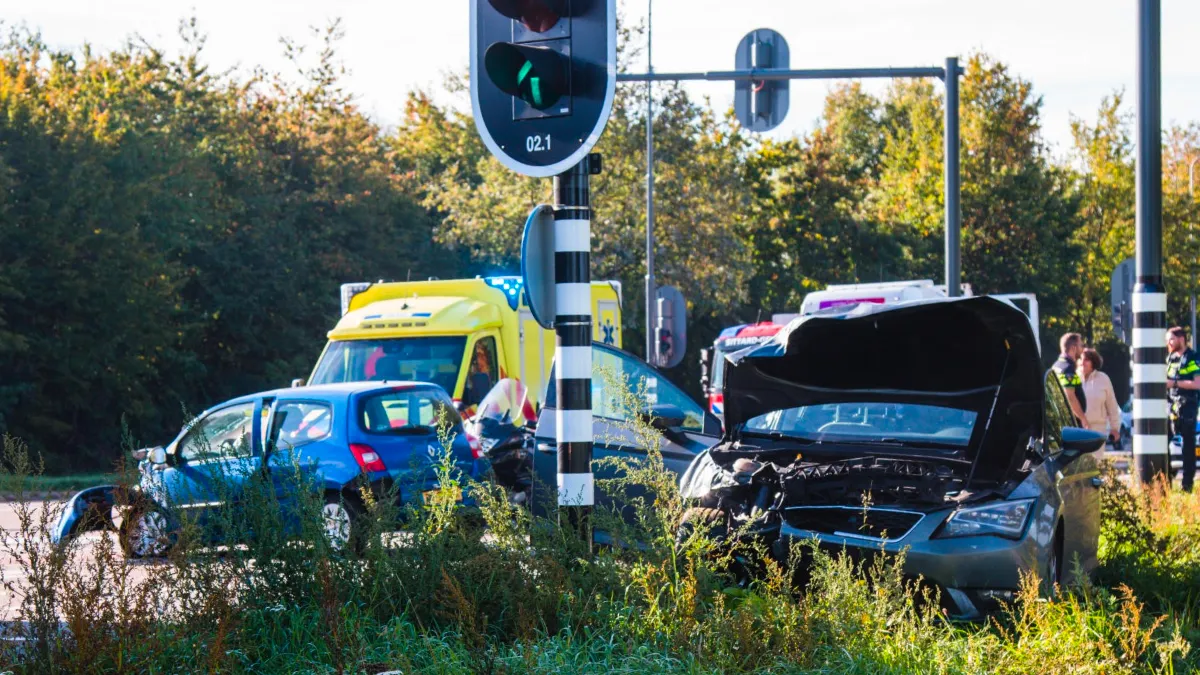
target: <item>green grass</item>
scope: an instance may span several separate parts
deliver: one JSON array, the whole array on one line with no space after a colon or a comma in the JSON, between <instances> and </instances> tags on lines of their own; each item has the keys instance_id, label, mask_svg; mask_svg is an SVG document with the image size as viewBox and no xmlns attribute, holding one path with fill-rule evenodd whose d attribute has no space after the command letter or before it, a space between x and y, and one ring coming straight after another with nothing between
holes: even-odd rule
<instances>
[{"instance_id":1,"label":"green grass","mask_svg":"<svg viewBox=\"0 0 1200 675\"><path fill-rule=\"evenodd\" d=\"M112 536L53 547L45 535L57 512L16 503L21 531L2 533L1 549L24 567L20 618L27 622L23 652L0 642L0 669L21 673L377 673L393 669L408 673L872 673L1018 674L1050 672L1113 674L1195 672L1200 662L1200 498L1155 490L1134 494L1109 477L1103 492L1102 566L1095 578L1040 598L1038 579L1029 578L1015 603L985 623L954 625L901 572L902 560L880 558L866 568L842 556L810 551L813 562L801 587L794 570L771 564L749 589L731 588L721 572L721 549L701 535L679 550L673 539L683 503L653 448L646 462L623 465L624 478L601 487L618 492L637 486L648 499L633 499L638 523L622 527L611 513L597 512L597 523L645 545L584 555L570 533L507 507L503 493L476 484L481 511L468 515L450 499L436 499L405 514L411 538L402 547L386 546L380 536L400 515L391 503L352 493L342 496L365 510L352 549L334 550L321 534L322 494L300 489L299 503L280 505L272 484L250 482L243 511L222 511L202 527L185 516L166 564L127 565ZM32 464L20 443L6 438L0 484L29 483ZM248 544L214 555L203 543L211 536L246 538ZM447 496L456 489L447 459L441 469ZM282 522L300 521L301 531L285 534ZM60 619L71 627L68 639L57 630ZM653 431L634 429L653 445ZM481 524L494 535L481 542Z\"/></svg>"},{"instance_id":2,"label":"green grass","mask_svg":"<svg viewBox=\"0 0 1200 675\"><path fill-rule=\"evenodd\" d=\"M30 476L28 482L28 490L35 493L40 492L72 492L100 485L109 485L117 483L119 479L116 475L103 473L91 473L87 474L80 474L57 476L44 475Z\"/></svg>"}]
</instances>

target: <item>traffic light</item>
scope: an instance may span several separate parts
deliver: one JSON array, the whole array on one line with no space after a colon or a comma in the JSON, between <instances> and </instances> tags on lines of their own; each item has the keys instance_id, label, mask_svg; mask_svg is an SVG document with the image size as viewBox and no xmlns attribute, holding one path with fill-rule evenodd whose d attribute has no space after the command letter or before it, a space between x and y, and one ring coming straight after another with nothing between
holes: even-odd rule
<instances>
[{"instance_id":1,"label":"traffic light","mask_svg":"<svg viewBox=\"0 0 1200 675\"><path fill-rule=\"evenodd\" d=\"M544 112L552 109L564 97L569 95L570 59L552 47L497 43L490 46L485 55L485 66L488 77L501 91L518 98L536 110ZM559 108L559 115L568 113L569 107Z\"/></svg>"},{"instance_id":2,"label":"traffic light","mask_svg":"<svg viewBox=\"0 0 1200 675\"><path fill-rule=\"evenodd\" d=\"M786 117L789 106L789 80L740 80L735 83L734 111L742 126L753 132L766 132L778 126ZM787 69L790 65L790 54L788 44L782 35L770 29L758 29L747 34L739 44L735 57L736 70L761 69Z\"/></svg>"},{"instance_id":3,"label":"traffic light","mask_svg":"<svg viewBox=\"0 0 1200 675\"><path fill-rule=\"evenodd\" d=\"M616 79L615 0L472 0L472 58L471 93L476 126L489 150L511 169L526 175L544 177L559 174L581 161L598 140L611 111Z\"/></svg>"}]
</instances>

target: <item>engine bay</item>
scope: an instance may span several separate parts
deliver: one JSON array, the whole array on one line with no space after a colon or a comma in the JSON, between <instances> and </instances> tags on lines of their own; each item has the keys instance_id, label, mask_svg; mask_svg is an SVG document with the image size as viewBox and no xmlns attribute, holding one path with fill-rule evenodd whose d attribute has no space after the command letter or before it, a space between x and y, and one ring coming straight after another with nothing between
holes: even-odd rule
<instances>
[{"instance_id":1,"label":"engine bay","mask_svg":"<svg viewBox=\"0 0 1200 675\"><path fill-rule=\"evenodd\" d=\"M865 456L828 463L798 462L782 468L772 465L787 505L829 504L834 505L861 505L865 500L877 505L943 504L946 500L946 494L962 489L962 482L949 466L926 461Z\"/></svg>"}]
</instances>

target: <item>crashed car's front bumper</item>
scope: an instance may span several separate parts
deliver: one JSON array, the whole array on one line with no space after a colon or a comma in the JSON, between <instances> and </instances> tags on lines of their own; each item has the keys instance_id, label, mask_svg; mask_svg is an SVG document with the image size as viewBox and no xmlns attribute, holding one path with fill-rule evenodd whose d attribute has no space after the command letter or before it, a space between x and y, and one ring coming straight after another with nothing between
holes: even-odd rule
<instances>
[{"instance_id":1,"label":"crashed car's front bumper","mask_svg":"<svg viewBox=\"0 0 1200 675\"><path fill-rule=\"evenodd\" d=\"M803 547L793 547L795 543L814 542L824 551L835 554L844 551L855 558L904 554L903 571L907 577L935 587L939 591L941 605L952 618L972 619L996 608L999 602L1013 599L1020 586L1022 573L1036 572L1046 579L1048 570L1042 569L1040 561L1048 560L1053 537L1036 519L1017 540L990 535L947 538L933 538L952 511L948 509L925 514L911 530L896 538L883 538L814 532L797 525L801 518L788 517L781 523L778 535L772 546L772 554L781 561L787 561L794 551L803 551Z\"/></svg>"}]
</instances>

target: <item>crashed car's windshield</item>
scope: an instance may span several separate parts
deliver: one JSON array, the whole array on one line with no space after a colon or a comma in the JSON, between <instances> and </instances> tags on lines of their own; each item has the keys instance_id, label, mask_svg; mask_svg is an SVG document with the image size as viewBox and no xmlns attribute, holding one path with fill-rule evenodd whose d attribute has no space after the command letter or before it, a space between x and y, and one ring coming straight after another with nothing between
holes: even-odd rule
<instances>
[{"instance_id":1,"label":"crashed car's windshield","mask_svg":"<svg viewBox=\"0 0 1200 675\"><path fill-rule=\"evenodd\" d=\"M778 410L751 418L744 424L743 431L754 433L777 433L785 436L827 442L847 441L910 444L918 445L923 443L956 446L967 446L978 416L974 411L927 405L903 403L834 403L802 406Z\"/></svg>"}]
</instances>

